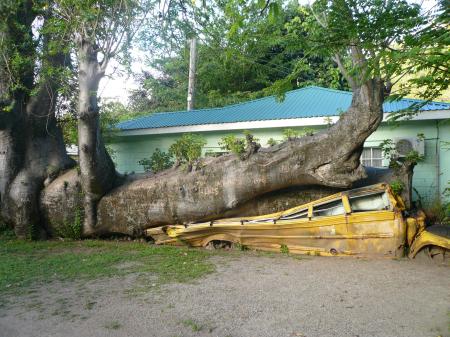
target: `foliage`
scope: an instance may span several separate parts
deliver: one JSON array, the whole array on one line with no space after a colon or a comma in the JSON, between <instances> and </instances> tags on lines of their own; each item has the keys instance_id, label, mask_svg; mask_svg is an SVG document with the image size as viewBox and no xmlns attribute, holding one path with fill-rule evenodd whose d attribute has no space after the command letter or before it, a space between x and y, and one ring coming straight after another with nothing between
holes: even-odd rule
<instances>
[{"instance_id":1,"label":"foliage","mask_svg":"<svg viewBox=\"0 0 450 337\"><path fill-rule=\"evenodd\" d=\"M37 43L33 40L31 32L31 23L38 15L41 8L33 6L29 3L14 1L7 1L0 3L0 16L2 19L0 22L0 30L1 34L0 45L0 114L11 112L14 106L14 99L20 96L25 97L29 97L34 87L34 78L33 73L35 62L42 59L42 54L37 51Z\"/></svg>"},{"instance_id":2,"label":"foliage","mask_svg":"<svg viewBox=\"0 0 450 337\"><path fill-rule=\"evenodd\" d=\"M283 254L289 254L289 247L287 245L283 244L280 247L280 252Z\"/></svg>"},{"instance_id":3,"label":"foliage","mask_svg":"<svg viewBox=\"0 0 450 337\"><path fill-rule=\"evenodd\" d=\"M245 138L240 138L233 134L228 135L221 138L219 144L223 150L229 151L239 156L241 156L247 149L251 147L251 141L256 143L260 140L256 138L247 130L244 131Z\"/></svg>"},{"instance_id":4,"label":"foliage","mask_svg":"<svg viewBox=\"0 0 450 337\"><path fill-rule=\"evenodd\" d=\"M169 168L173 165L172 158L170 154L160 150L159 148L156 148L152 155L150 159L146 158L143 159L137 162L143 166L145 171L148 172L158 173L159 172Z\"/></svg>"},{"instance_id":5,"label":"foliage","mask_svg":"<svg viewBox=\"0 0 450 337\"><path fill-rule=\"evenodd\" d=\"M52 241L28 242L9 240L0 237L0 293L19 291L31 285L41 283L45 284L56 280L65 281L83 280L126 275L133 273L151 273L157 277L156 284L163 284L170 282L186 282L200 277L214 271L214 265L207 260L211 254L207 251L187 249L181 247L154 246L143 243L85 240L87 241ZM120 263L134 261L133 266L125 268L119 267Z\"/></svg>"},{"instance_id":6,"label":"foliage","mask_svg":"<svg viewBox=\"0 0 450 337\"><path fill-rule=\"evenodd\" d=\"M245 139L243 138L236 137L236 135L232 134L225 136L221 138L219 142L219 146L224 150L229 151L237 155L240 155L245 152L246 144Z\"/></svg>"},{"instance_id":7,"label":"foliage","mask_svg":"<svg viewBox=\"0 0 450 337\"><path fill-rule=\"evenodd\" d=\"M300 137L307 136L311 136L317 131L313 128L308 127L304 127L300 132L300 134L299 132Z\"/></svg>"},{"instance_id":8,"label":"foliage","mask_svg":"<svg viewBox=\"0 0 450 337\"><path fill-rule=\"evenodd\" d=\"M310 47L316 47L316 51L333 58L338 62L346 63L342 70L348 71L348 75L353 81L362 82L371 77L382 76L389 80L398 69L399 63L403 57L400 50L394 50L391 45L395 44L401 46L416 33L417 29L426 23L426 18L420 14L420 5L410 4L403 0L392 0L383 4L376 0L365 0L339 1L317 0L311 8L315 18L307 23L312 35ZM347 62L348 55L353 57L353 65ZM360 62L356 61L358 57Z\"/></svg>"},{"instance_id":9,"label":"foliage","mask_svg":"<svg viewBox=\"0 0 450 337\"><path fill-rule=\"evenodd\" d=\"M116 330L121 328L122 326L123 325L119 322L115 320L110 322L109 322L104 325L105 328L107 329Z\"/></svg>"},{"instance_id":10,"label":"foliage","mask_svg":"<svg viewBox=\"0 0 450 337\"><path fill-rule=\"evenodd\" d=\"M429 11L421 10L420 5L404 0L392 0L388 1L368 0L334 1L328 0L316 0L310 8L311 15L303 22L291 21L288 25L288 31L305 28L309 35L301 40L305 50L311 51L312 54L333 59L349 83L354 88L372 78L384 80L385 86L385 95L394 101L413 92L415 84L421 87L421 97L427 99L436 98L439 92L448 87L448 76L449 56L445 52L449 37L447 24L449 7L445 5L446 1L440 1L440 10L433 9ZM392 115L396 119L416 113L421 104L413 104L410 108ZM415 74L411 79L401 86L397 84L408 74Z\"/></svg>"},{"instance_id":11,"label":"foliage","mask_svg":"<svg viewBox=\"0 0 450 337\"><path fill-rule=\"evenodd\" d=\"M202 153L202 149L205 144L206 146L206 141L203 136L196 134L186 133L173 144L169 147L169 154L174 157L175 157L177 165L186 164L190 166L201 157Z\"/></svg>"},{"instance_id":12,"label":"foliage","mask_svg":"<svg viewBox=\"0 0 450 337\"><path fill-rule=\"evenodd\" d=\"M390 186L394 194L398 195L402 192L404 188L404 184L400 181L399 180L395 180L390 183Z\"/></svg>"},{"instance_id":13,"label":"foliage","mask_svg":"<svg viewBox=\"0 0 450 337\"><path fill-rule=\"evenodd\" d=\"M53 8L55 14L51 21L51 26L47 29L50 31L57 31L62 35L61 39L69 46L76 49L80 48L82 44L90 43L96 46L97 51L101 53L103 58L99 65L104 69L112 57L116 57L118 61L126 64L129 57L129 52L132 39L143 23L146 21L148 12L154 7L155 1L139 0L86 0L82 1L74 0L55 0Z\"/></svg>"},{"instance_id":14,"label":"foliage","mask_svg":"<svg viewBox=\"0 0 450 337\"><path fill-rule=\"evenodd\" d=\"M73 220L71 222L67 221L64 222L62 226L60 226L57 230L57 235L62 238L67 238L75 240L79 240L82 238L83 218L82 214L82 210L76 208Z\"/></svg>"},{"instance_id":15,"label":"foliage","mask_svg":"<svg viewBox=\"0 0 450 337\"><path fill-rule=\"evenodd\" d=\"M267 142L267 145L272 146L274 146L278 144L280 142L278 141L273 138L269 138Z\"/></svg>"},{"instance_id":16,"label":"foliage","mask_svg":"<svg viewBox=\"0 0 450 337\"><path fill-rule=\"evenodd\" d=\"M0 220L0 241L3 240L10 240L15 239L16 236L15 235L14 230L5 224Z\"/></svg>"},{"instance_id":17,"label":"foliage","mask_svg":"<svg viewBox=\"0 0 450 337\"><path fill-rule=\"evenodd\" d=\"M233 247L236 249L240 251L248 251L249 249L249 247L240 243L235 243L234 242Z\"/></svg>"},{"instance_id":18,"label":"foliage","mask_svg":"<svg viewBox=\"0 0 450 337\"><path fill-rule=\"evenodd\" d=\"M203 328L203 326L195 321L191 319L187 319L187 320L182 321L183 325L192 329L193 332L198 332L202 330Z\"/></svg>"},{"instance_id":19,"label":"foliage","mask_svg":"<svg viewBox=\"0 0 450 337\"><path fill-rule=\"evenodd\" d=\"M403 45L392 47L402 51L403 56L396 60L398 68L395 74L399 81L398 89L393 98L395 99L403 96L410 95L424 99L428 101L435 99L441 95L444 91L449 89L450 81L448 74L450 71L450 57L448 51L448 47L450 43L450 35L448 31L449 9L447 0L438 0L435 6L427 12L421 14L423 19L426 23L417 33L406 38ZM410 117L416 113L421 104L415 104L409 109L392 115L392 120L397 120L403 117Z\"/></svg>"},{"instance_id":20,"label":"foliage","mask_svg":"<svg viewBox=\"0 0 450 337\"><path fill-rule=\"evenodd\" d=\"M392 139L384 139L379 145L382 151L384 157L390 161L391 163L395 153L395 148L394 143Z\"/></svg>"},{"instance_id":21,"label":"foliage","mask_svg":"<svg viewBox=\"0 0 450 337\"><path fill-rule=\"evenodd\" d=\"M283 129L282 133L284 140L292 140L300 137L299 131L295 130L291 128L285 128L287 129Z\"/></svg>"},{"instance_id":22,"label":"foliage","mask_svg":"<svg viewBox=\"0 0 450 337\"><path fill-rule=\"evenodd\" d=\"M196 7L195 3L184 3L182 7L184 15L182 20L174 13L167 13L168 29L156 32L158 42L162 40L161 56L155 55L149 61L151 67L158 71L143 73L137 97L132 97L131 101L142 102L144 96L147 106L147 111L166 111L185 110L188 73L189 52L186 42L192 35L201 36L198 46L197 76L200 80L196 84L196 108L223 106L278 93L281 86L287 90L313 84L340 89L348 88L336 67L330 59L325 59L318 56L311 57L299 42L300 37L307 35L306 29L300 28L293 32L288 32L286 25L293 20L304 21L309 14L306 10L299 10L296 1L289 2L284 6L280 6L276 20L274 20L274 3L270 5L270 10L263 12L256 1L241 2L237 1L222 2L215 0L200 8ZM146 48L153 48L150 44L155 42L155 36L149 33L141 41ZM300 60L310 66L299 66ZM289 75L288 80L281 83ZM174 4L173 12L177 9Z\"/></svg>"},{"instance_id":23,"label":"foliage","mask_svg":"<svg viewBox=\"0 0 450 337\"><path fill-rule=\"evenodd\" d=\"M392 168L395 168L399 166L401 161L407 161L416 164L424 160L424 156L419 154L416 150L411 150L406 156L402 157L398 156L394 141L391 139L384 139L380 144L381 149L385 158L389 160L390 164L388 165ZM419 134L418 137L422 142L424 138L424 134Z\"/></svg>"},{"instance_id":24,"label":"foliage","mask_svg":"<svg viewBox=\"0 0 450 337\"><path fill-rule=\"evenodd\" d=\"M311 136L315 133L315 129L308 127L304 127L301 131L290 128L283 129L282 133L284 141L285 140L291 140L305 136Z\"/></svg>"},{"instance_id":25,"label":"foliage","mask_svg":"<svg viewBox=\"0 0 450 337\"><path fill-rule=\"evenodd\" d=\"M443 202L441 198L436 198L430 203L426 205L423 209L426 215L426 220L429 225L433 225L437 224L444 225L450 225L450 202Z\"/></svg>"},{"instance_id":26,"label":"foliage","mask_svg":"<svg viewBox=\"0 0 450 337\"><path fill-rule=\"evenodd\" d=\"M100 131L105 142L108 143L114 141L118 131L115 125L119 122L119 118L125 109L120 103L110 102L100 106ZM65 145L78 145L78 130L77 113L66 113L58 117L58 123L62 130Z\"/></svg>"}]
</instances>

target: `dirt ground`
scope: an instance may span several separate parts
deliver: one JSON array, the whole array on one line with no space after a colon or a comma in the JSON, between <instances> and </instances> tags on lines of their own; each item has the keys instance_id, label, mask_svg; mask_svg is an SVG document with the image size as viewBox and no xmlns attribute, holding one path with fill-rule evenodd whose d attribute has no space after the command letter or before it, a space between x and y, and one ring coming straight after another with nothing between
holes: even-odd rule
<instances>
[{"instance_id":1,"label":"dirt ground","mask_svg":"<svg viewBox=\"0 0 450 337\"><path fill-rule=\"evenodd\" d=\"M399 260L309 257L298 259L281 255L265 256L245 253L215 256L218 271L192 283L184 284L170 284L160 287L152 282L152 275L133 275L125 278L103 279L89 282L53 283L25 291L0 304L0 337L51 337L152 336L171 337L194 336L247 337L282 336L323 337L332 336L429 337L450 336L450 268L425 264L407 260Z\"/></svg>"}]
</instances>

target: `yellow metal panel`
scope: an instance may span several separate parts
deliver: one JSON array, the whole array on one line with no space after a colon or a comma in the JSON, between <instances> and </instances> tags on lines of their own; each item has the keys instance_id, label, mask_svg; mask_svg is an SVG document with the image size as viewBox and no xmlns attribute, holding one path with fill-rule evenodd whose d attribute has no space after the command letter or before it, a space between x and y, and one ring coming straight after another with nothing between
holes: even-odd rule
<instances>
[{"instance_id":1,"label":"yellow metal panel","mask_svg":"<svg viewBox=\"0 0 450 337\"><path fill-rule=\"evenodd\" d=\"M261 216L223 219L210 222L191 224L187 226L179 225L165 226L147 230L147 235L152 236L157 244L204 246L213 241L227 241L240 244L255 249L273 251L280 251L282 247L287 247L291 253L319 255L367 255L398 256L403 253L403 249L406 242L406 222L401 215L402 204L401 200L394 196L388 184L379 184L364 188L336 194L284 211ZM389 209L376 211L352 212L349 197L362 196L383 191L387 194L390 204ZM313 207L342 198L345 214L321 216L313 217ZM414 241L411 253L426 244L448 245L448 240L445 242L422 230L420 236ZM307 209L308 217L300 218L282 219L286 216L295 216L294 214ZM413 226L412 222L408 218L408 226ZM408 242L412 235L408 230ZM416 222L420 228L423 223Z\"/></svg>"},{"instance_id":2,"label":"yellow metal panel","mask_svg":"<svg viewBox=\"0 0 450 337\"><path fill-rule=\"evenodd\" d=\"M418 252L423 248L427 246L436 246L444 248L450 250L450 239L429 232L424 229L415 239L413 243L410 248L410 252L409 257L415 257Z\"/></svg>"},{"instance_id":3,"label":"yellow metal panel","mask_svg":"<svg viewBox=\"0 0 450 337\"><path fill-rule=\"evenodd\" d=\"M343 195L342 198L343 205L345 210L346 214L350 214L351 212L351 208L349 200L347 195Z\"/></svg>"}]
</instances>

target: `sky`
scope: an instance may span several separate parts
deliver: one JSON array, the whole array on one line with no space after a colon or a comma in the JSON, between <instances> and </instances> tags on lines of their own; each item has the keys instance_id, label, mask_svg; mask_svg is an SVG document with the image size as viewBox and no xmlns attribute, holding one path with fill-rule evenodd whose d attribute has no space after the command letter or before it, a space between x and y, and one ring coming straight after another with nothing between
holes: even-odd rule
<instances>
[{"instance_id":1,"label":"sky","mask_svg":"<svg viewBox=\"0 0 450 337\"><path fill-rule=\"evenodd\" d=\"M117 63L111 62L108 68L106 77L100 82L99 91L99 95L103 101L117 100L125 104L127 103L127 99L130 91L139 87L131 76L121 74L120 67ZM132 63L132 71L135 73L140 73L144 70L151 71L149 67L145 65L143 51L134 50L132 53L135 60ZM421 5L425 11L436 5L437 0L409 0L410 3L417 3ZM315 0L298 0L300 5L307 5L313 3Z\"/></svg>"}]
</instances>

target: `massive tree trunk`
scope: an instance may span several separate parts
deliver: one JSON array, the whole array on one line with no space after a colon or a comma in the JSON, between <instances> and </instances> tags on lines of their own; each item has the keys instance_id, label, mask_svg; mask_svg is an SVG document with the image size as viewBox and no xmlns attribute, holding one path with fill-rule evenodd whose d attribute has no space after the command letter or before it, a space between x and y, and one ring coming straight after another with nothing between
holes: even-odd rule
<instances>
[{"instance_id":1,"label":"massive tree trunk","mask_svg":"<svg viewBox=\"0 0 450 337\"><path fill-rule=\"evenodd\" d=\"M10 42L26 61L27 68L22 69L20 85L11 83L11 76L7 59L0 62L1 99L0 112L0 220L13 226L18 237L23 238L30 236L42 237L46 235L46 229L41 220L39 198L45 183L49 183L61 171L74 165L73 161L66 155L61 133L57 126L55 117L56 91L59 82L50 76L46 77L42 76L38 81L34 76L35 56L33 49L31 25L36 15L32 9L33 1L25 1L17 6L13 24L3 25L2 36L2 56L9 55L8 47L5 41ZM65 59L62 55L46 55L46 60L40 60L42 66L60 67ZM44 51L48 44L48 40L46 36L43 43ZM34 94L30 95L31 90L35 90ZM10 76L4 76L6 72Z\"/></svg>"},{"instance_id":2,"label":"massive tree trunk","mask_svg":"<svg viewBox=\"0 0 450 337\"><path fill-rule=\"evenodd\" d=\"M112 188L115 181L116 175L114 164L111 159L106 150L100 133L99 120L99 110L97 100L97 95L99 83L104 73L97 59L97 52L94 46L89 41L81 40L78 47L79 71L79 104L78 119L79 161L81 176L81 181L84 197L84 224L83 232L87 235L95 232L95 227L97 215L97 204L101 197Z\"/></svg>"},{"instance_id":3,"label":"massive tree trunk","mask_svg":"<svg viewBox=\"0 0 450 337\"><path fill-rule=\"evenodd\" d=\"M5 137L7 141L0 145L4 146L1 151L5 151L7 155L4 176L8 178L3 188L2 204L3 208L3 219L13 224L17 236L23 238L29 236L45 237L47 232L45 226L40 220L39 198L42 189L63 170L74 165L73 161L67 156L60 131L56 124L56 120L54 116L54 105L47 93L43 93L31 99L26 106L26 112L23 120L10 130L9 138ZM47 91L48 87L41 89Z\"/></svg>"},{"instance_id":4,"label":"massive tree trunk","mask_svg":"<svg viewBox=\"0 0 450 337\"><path fill-rule=\"evenodd\" d=\"M146 178L126 181L101 199L98 205L97 220L93 233L102 234L115 232L133 235L141 233L143 229L163 224L184 223L218 218L230 213L230 211L269 193L296 186L308 186L317 185L338 188L349 188L355 182L365 177L366 173L359 160L365 139L376 130L382 119L382 108L384 87L382 81L375 79L368 81L354 89L351 107L343 114L338 122L329 129L312 136L307 136L268 148L261 148L243 160L232 154L216 158L206 158L198 170L187 172L181 168L168 170ZM58 210L60 203L68 198L63 186L76 186L76 174L56 180L46 189L42 198L42 206L46 211L46 217L54 227L63 221Z\"/></svg>"},{"instance_id":5,"label":"massive tree trunk","mask_svg":"<svg viewBox=\"0 0 450 337\"><path fill-rule=\"evenodd\" d=\"M2 63L0 68L0 189L1 215L3 220L13 225L18 236L26 237L31 229L40 229L40 233L57 233L59 227L74 221L74 216L84 209L84 235L116 233L139 235L144 229L159 225L214 219L242 212L248 213L250 208L263 212L267 208L273 207L273 193L286 197L290 192L293 201L309 195L308 188L314 186L314 190L325 188L325 194L335 189L348 188L367 175L359 160L366 139L381 123L384 86L381 80L352 81L353 99L350 107L334 126L317 134L296 139L268 148L251 147L245 156L228 155L217 158L206 158L195 169L188 172L180 167L138 179L133 178L119 179L100 135L97 95L99 81L103 76L107 58L103 63L98 61L96 46L82 38L78 43L79 79L79 98L78 127L80 158L80 170L64 171L73 165L65 151L60 131L57 126L54 112L58 82L51 78L34 78L34 62L30 62L30 69L23 74L25 91L10 90ZM15 32L27 35L23 40L30 40L32 15L28 17L32 2L28 0L22 14L26 19L22 24L29 29ZM47 60L55 66L61 65L63 59L59 55ZM353 55L357 63L361 64L361 53L356 50ZM29 95L32 89L36 89L36 95ZM6 96L11 97L11 102L5 101Z\"/></svg>"}]
</instances>

